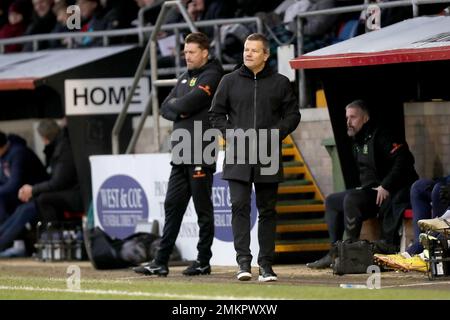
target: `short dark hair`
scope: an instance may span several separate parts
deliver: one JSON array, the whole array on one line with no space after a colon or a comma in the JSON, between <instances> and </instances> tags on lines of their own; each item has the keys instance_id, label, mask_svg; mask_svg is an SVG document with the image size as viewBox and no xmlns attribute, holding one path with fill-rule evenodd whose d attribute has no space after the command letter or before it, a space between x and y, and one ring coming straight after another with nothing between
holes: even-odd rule
<instances>
[{"instance_id":1,"label":"short dark hair","mask_svg":"<svg viewBox=\"0 0 450 320\"><path fill-rule=\"evenodd\" d=\"M185 39L185 43L194 43L198 44L199 48L203 50L209 50L210 46L210 43L208 38L204 33L198 32L193 32L195 33L190 33Z\"/></svg>"},{"instance_id":2,"label":"short dark hair","mask_svg":"<svg viewBox=\"0 0 450 320\"><path fill-rule=\"evenodd\" d=\"M37 130L40 135L41 136L49 140L49 141L53 141L56 138L60 131L60 128L54 119L45 119L40 121L38 125Z\"/></svg>"},{"instance_id":3,"label":"short dark hair","mask_svg":"<svg viewBox=\"0 0 450 320\"><path fill-rule=\"evenodd\" d=\"M250 34L246 39L246 41L261 41L263 45L263 49L265 53L270 53L270 45L269 41L266 36L260 33L252 33L254 34Z\"/></svg>"},{"instance_id":4,"label":"short dark hair","mask_svg":"<svg viewBox=\"0 0 450 320\"><path fill-rule=\"evenodd\" d=\"M346 110L348 108L356 107L360 109L369 116L370 116L370 112L369 108L367 104L364 100L359 99L351 102L346 106Z\"/></svg>"},{"instance_id":5,"label":"short dark hair","mask_svg":"<svg viewBox=\"0 0 450 320\"><path fill-rule=\"evenodd\" d=\"M7 143L7 136L4 132L0 131L0 147L2 147L6 145Z\"/></svg>"}]
</instances>

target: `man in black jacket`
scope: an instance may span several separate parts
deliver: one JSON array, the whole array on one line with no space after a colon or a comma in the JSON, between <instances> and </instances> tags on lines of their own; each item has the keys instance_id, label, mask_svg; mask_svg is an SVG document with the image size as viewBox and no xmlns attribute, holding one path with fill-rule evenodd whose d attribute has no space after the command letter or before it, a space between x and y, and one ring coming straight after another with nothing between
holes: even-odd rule
<instances>
[{"instance_id":1,"label":"man in black jacket","mask_svg":"<svg viewBox=\"0 0 450 320\"><path fill-rule=\"evenodd\" d=\"M146 265L134 268L135 272L148 275L168 276L168 261L178 235L183 217L192 196L198 219L199 229L198 253L197 260L182 273L187 276L210 274L211 270L209 262L212 255L211 248L214 236L214 226L213 207L211 199L213 176L215 169L215 158L212 162L203 158L203 150L207 145L202 138L205 131L209 129L208 112L213 95L223 74L223 68L217 60L208 60L209 50L209 39L202 33L190 33L185 40L184 52L188 71L180 76L175 87L161 105L161 114L164 118L173 121L172 148L172 168L168 184L168 188L164 204L165 216L165 224L159 249L154 260ZM189 137L185 137L188 142L189 148L180 148L187 142L181 137L183 133L187 133Z\"/></svg>"},{"instance_id":2,"label":"man in black jacket","mask_svg":"<svg viewBox=\"0 0 450 320\"><path fill-rule=\"evenodd\" d=\"M0 226L21 203L17 196L20 187L25 184L34 184L47 179L47 174L44 167L39 159L33 151L27 147L26 142L23 138L13 134L6 134L0 131Z\"/></svg>"},{"instance_id":3,"label":"man in black jacket","mask_svg":"<svg viewBox=\"0 0 450 320\"><path fill-rule=\"evenodd\" d=\"M237 275L238 280L245 281L251 279L250 223L252 183L255 185L257 206L259 214L258 223L258 237L260 250L258 255L259 273L259 281L277 281L277 276L272 269L275 245L276 212L275 208L277 197L278 183L283 180L283 171L281 165L280 141L296 128L300 120L298 104L288 79L272 70L266 63L269 56L269 43L263 34L251 34L245 41L243 54L244 64L238 69L223 78L214 97L210 111L210 119L213 126L221 131L227 142L226 158L224 166L223 179L228 180L230 190L232 207L232 227L237 261L239 268ZM272 166L275 161L275 170L268 170L267 164L260 156L263 149L269 152L271 160L268 165ZM248 136L250 138L242 149L234 142ZM251 161L257 150L259 155L258 159Z\"/></svg>"},{"instance_id":4,"label":"man in black jacket","mask_svg":"<svg viewBox=\"0 0 450 320\"><path fill-rule=\"evenodd\" d=\"M39 219L45 223L62 220L64 211L80 211L84 210L73 156L66 131L61 129L55 121L51 119L45 119L40 122L38 126L38 132L44 143L45 147L44 152L46 156L46 164L51 172L49 179L32 185L27 183L19 189L18 196L22 203L0 228L0 250L5 250L8 246L24 229L27 223L35 224Z\"/></svg>"},{"instance_id":5,"label":"man in black jacket","mask_svg":"<svg viewBox=\"0 0 450 320\"><path fill-rule=\"evenodd\" d=\"M46 158L46 165L51 171L50 179L41 182L33 185L24 184L19 191L19 199L27 203L31 198L35 199L42 222L59 221L63 219L63 215L64 211L71 211L76 212L83 211L80 188L74 160L69 139L66 131L60 128L54 120L50 119L44 119L39 124L37 130L42 139L45 146L44 151Z\"/></svg>"},{"instance_id":6,"label":"man in black jacket","mask_svg":"<svg viewBox=\"0 0 450 320\"><path fill-rule=\"evenodd\" d=\"M409 206L409 192L411 184L419 178L414 168L414 158L404 140L395 137L387 131L375 127L370 120L369 110L365 102L357 99L346 106L347 133L352 139L353 154L356 161L361 187L329 195L326 199L325 207L327 224L332 244L344 237L344 231L347 239L355 240L359 238L363 220L378 216L382 219L382 229L381 240L389 247L395 247L398 243L398 229L400 225L403 211ZM318 260L307 264L308 267L317 269L330 267L332 263L331 253Z\"/></svg>"}]
</instances>

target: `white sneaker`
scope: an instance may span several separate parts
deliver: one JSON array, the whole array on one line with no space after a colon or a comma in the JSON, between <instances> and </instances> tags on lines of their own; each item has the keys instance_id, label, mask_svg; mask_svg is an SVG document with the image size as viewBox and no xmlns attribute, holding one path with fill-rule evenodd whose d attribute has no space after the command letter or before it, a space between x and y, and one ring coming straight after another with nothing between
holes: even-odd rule
<instances>
[{"instance_id":1,"label":"white sneaker","mask_svg":"<svg viewBox=\"0 0 450 320\"><path fill-rule=\"evenodd\" d=\"M21 248L11 247L1 252L0 253L0 258L9 258L22 257L26 257L27 255L25 248Z\"/></svg>"},{"instance_id":2,"label":"white sneaker","mask_svg":"<svg viewBox=\"0 0 450 320\"><path fill-rule=\"evenodd\" d=\"M450 221L447 220L439 217L438 218L430 219L424 219L420 220L417 222L419 227L422 231L437 231L441 230L441 231L450 229Z\"/></svg>"}]
</instances>

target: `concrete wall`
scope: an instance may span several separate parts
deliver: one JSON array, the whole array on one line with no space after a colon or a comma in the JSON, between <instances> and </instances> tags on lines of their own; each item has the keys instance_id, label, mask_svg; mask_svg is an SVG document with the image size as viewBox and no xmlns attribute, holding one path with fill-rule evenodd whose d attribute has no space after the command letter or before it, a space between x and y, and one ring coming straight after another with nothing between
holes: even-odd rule
<instances>
[{"instance_id":1,"label":"concrete wall","mask_svg":"<svg viewBox=\"0 0 450 320\"><path fill-rule=\"evenodd\" d=\"M156 148L153 143L153 116L148 116L144 124L144 126L136 144L135 153L153 153L158 152ZM161 152L169 152L170 142L170 135L172 131L172 122L161 117L159 118L160 132ZM132 124L134 130L138 125L140 117L134 117Z\"/></svg>"},{"instance_id":2,"label":"concrete wall","mask_svg":"<svg viewBox=\"0 0 450 320\"><path fill-rule=\"evenodd\" d=\"M405 103L404 107L406 139L415 157L416 162L415 167L418 173L421 178L430 178L442 176L450 174L450 102L425 102L423 103Z\"/></svg>"},{"instance_id":3,"label":"concrete wall","mask_svg":"<svg viewBox=\"0 0 450 320\"><path fill-rule=\"evenodd\" d=\"M329 118L328 109L324 108L312 108L310 109L301 109L300 111L302 116L300 124L292 135L293 138L300 150L316 181L324 196L334 192L332 172L332 163L331 158L325 147L322 144L322 140L328 138L333 137L331 123Z\"/></svg>"}]
</instances>

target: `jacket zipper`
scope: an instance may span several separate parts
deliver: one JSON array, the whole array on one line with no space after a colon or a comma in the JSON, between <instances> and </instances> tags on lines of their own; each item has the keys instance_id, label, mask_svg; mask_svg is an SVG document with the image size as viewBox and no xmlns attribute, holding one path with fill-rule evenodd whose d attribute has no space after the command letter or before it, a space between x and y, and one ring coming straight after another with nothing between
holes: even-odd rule
<instances>
[{"instance_id":1,"label":"jacket zipper","mask_svg":"<svg viewBox=\"0 0 450 320\"><path fill-rule=\"evenodd\" d=\"M257 108L256 104L257 92L257 79L255 74L254 79L254 84L255 82L254 89L254 130L257 131L256 124L256 116ZM257 154L257 143L258 142L254 141L251 146L252 150L251 152L254 154Z\"/></svg>"},{"instance_id":2,"label":"jacket zipper","mask_svg":"<svg viewBox=\"0 0 450 320\"><path fill-rule=\"evenodd\" d=\"M256 105L257 89L257 83L256 74L254 77L254 84L255 82L254 89L254 128L256 131Z\"/></svg>"}]
</instances>

